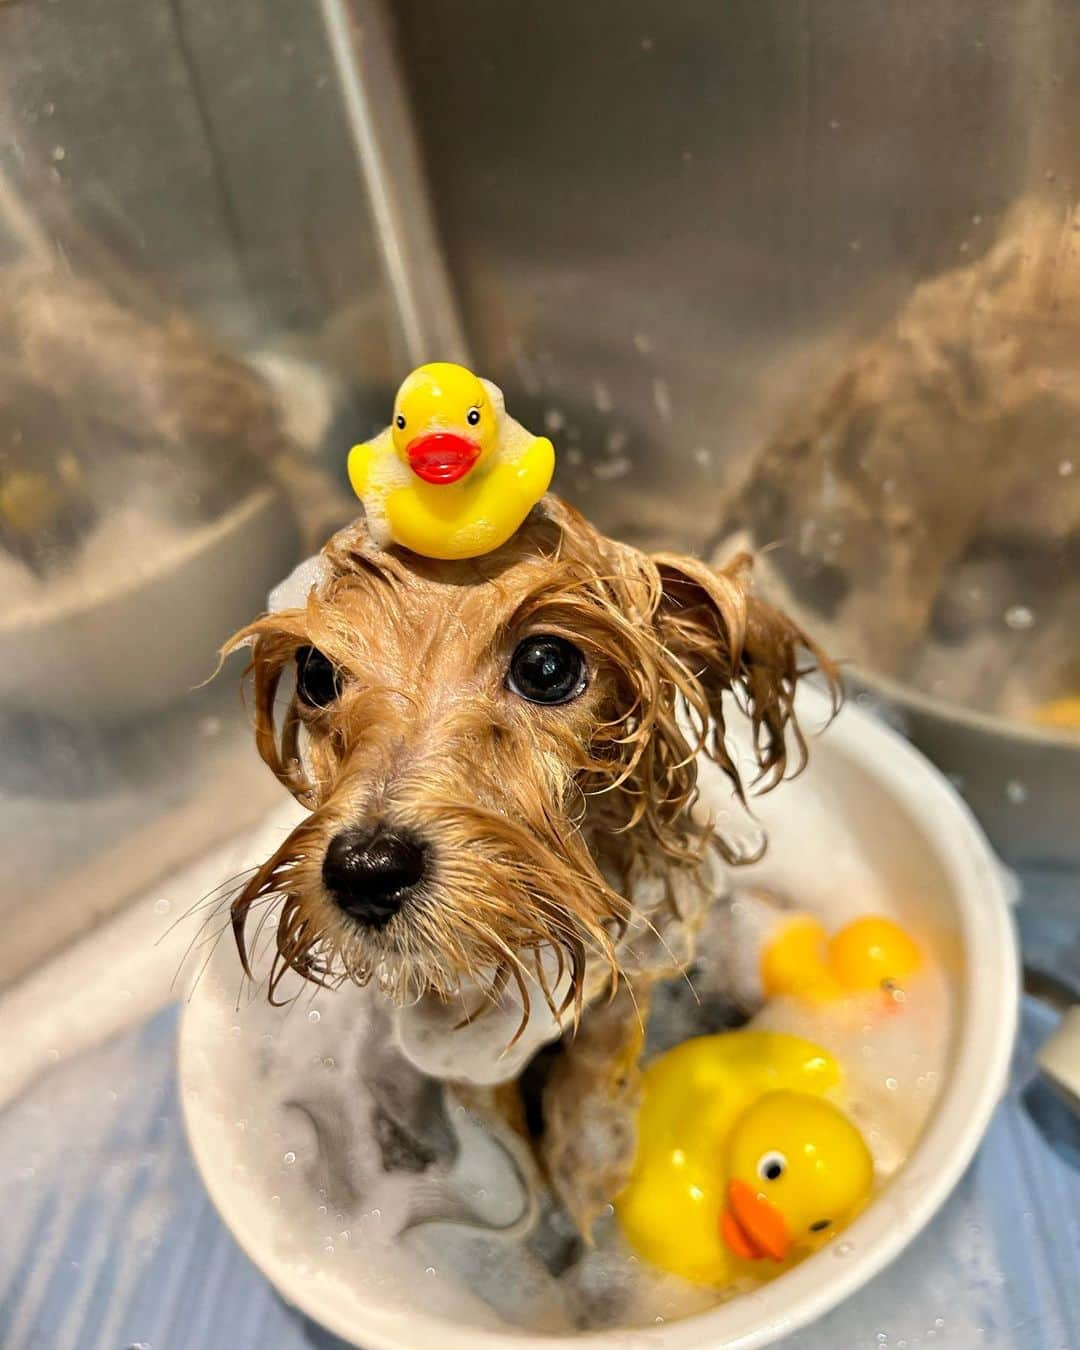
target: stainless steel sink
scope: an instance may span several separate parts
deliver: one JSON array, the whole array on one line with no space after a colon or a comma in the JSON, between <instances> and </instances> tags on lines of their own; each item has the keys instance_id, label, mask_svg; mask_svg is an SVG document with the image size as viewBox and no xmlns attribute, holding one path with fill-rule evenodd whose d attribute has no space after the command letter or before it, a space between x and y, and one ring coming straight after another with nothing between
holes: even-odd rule
<instances>
[{"instance_id":1,"label":"stainless steel sink","mask_svg":"<svg viewBox=\"0 0 1080 1350\"><path fill-rule=\"evenodd\" d=\"M556 486L610 530L640 543L708 550L752 464L790 413L814 399L858 348L897 317L919 283L983 253L1009 208L1034 190L1064 210L1075 192L1079 5L1070 1L915 0L907 5L749 0L668 5L564 0L511 6L492 0L325 0L303 7L286 0L99 0L92 8L7 0L0 20L0 269L35 264L98 283L106 274L120 307L181 315L250 369L271 370L292 447L285 492L316 482L321 525L351 510L341 467L346 446L379 423L395 380L409 363L433 356L466 358L502 385L517 416L552 433L561 454ZM70 807L63 848L42 865L42 831L15 830L5 877L35 876L2 897L5 918L58 892L88 864L99 867L95 905L106 910L154 871L144 811L102 829L92 779L76 794L64 771L66 748L92 736L99 784L137 783L140 801L212 814L219 833L240 820L212 806L223 772L194 736L180 790L163 752L153 778L127 778L131 742L164 746L184 681L170 686L148 631L143 653L94 667L104 702L131 712L122 735L100 717L86 731L45 722L28 732L18 698L9 698L1 743L8 819L47 818L45 800ZM79 704L81 649L61 635L45 657L18 639L5 671L25 687L39 658L42 683ZM992 724L972 739L969 782L996 773L991 749L1008 729ZM1064 751L1032 740L1024 783L1037 785ZM1035 807L1021 821L1020 852L1054 849ZM219 717L238 748L246 725L239 699L199 716ZM278 566L272 547L245 578L245 594L259 594ZM958 719L939 706L942 738L922 737L940 755ZM19 462L60 465L55 439ZM88 324L77 338L108 351L108 333ZM0 377L20 373L18 351L0 353ZM0 443L0 473L8 473L16 448ZM18 545L38 562L40 538Z\"/></svg>"}]
</instances>

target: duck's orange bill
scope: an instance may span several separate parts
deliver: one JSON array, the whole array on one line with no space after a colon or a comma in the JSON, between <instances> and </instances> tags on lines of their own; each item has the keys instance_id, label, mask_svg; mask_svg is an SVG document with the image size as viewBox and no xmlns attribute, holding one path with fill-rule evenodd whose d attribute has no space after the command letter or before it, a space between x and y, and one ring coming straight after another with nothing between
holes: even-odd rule
<instances>
[{"instance_id":1,"label":"duck's orange bill","mask_svg":"<svg viewBox=\"0 0 1080 1350\"><path fill-rule=\"evenodd\" d=\"M474 465L480 453L480 446L471 440L453 433L439 432L416 438L407 445L407 452L410 468L425 482L441 485L453 483L465 476Z\"/></svg>"},{"instance_id":2,"label":"duck's orange bill","mask_svg":"<svg viewBox=\"0 0 1080 1350\"><path fill-rule=\"evenodd\" d=\"M779 1262L789 1251L791 1243L784 1217L777 1208L745 1182L735 1179L728 1184L728 1203L721 1215L720 1228L723 1241L734 1254L744 1259L755 1260L770 1257Z\"/></svg>"}]
</instances>

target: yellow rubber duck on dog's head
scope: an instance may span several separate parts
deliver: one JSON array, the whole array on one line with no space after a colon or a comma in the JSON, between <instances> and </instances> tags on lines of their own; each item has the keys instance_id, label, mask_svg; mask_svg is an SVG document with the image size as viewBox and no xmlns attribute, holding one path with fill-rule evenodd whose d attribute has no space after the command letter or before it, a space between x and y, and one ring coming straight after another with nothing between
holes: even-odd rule
<instances>
[{"instance_id":1,"label":"yellow rubber duck on dog's head","mask_svg":"<svg viewBox=\"0 0 1080 1350\"><path fill-rule=\"evenodd\" d=\"M508 540L547 490L554 470L554 449L549 439L534 436L506 413L500 389L459 365L440 361L416 368L397 389L391 425L371 442L355 446L349 454L348 471L352 488L363 502L371 535L379 545L394 543L435 559L464 559L488 553Z\"/></svg>"}]
</instances>

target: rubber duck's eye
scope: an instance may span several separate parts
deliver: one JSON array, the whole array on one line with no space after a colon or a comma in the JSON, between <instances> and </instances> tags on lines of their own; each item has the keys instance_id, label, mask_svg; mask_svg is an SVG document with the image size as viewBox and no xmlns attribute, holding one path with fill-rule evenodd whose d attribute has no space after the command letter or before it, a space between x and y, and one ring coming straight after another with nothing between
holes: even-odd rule
<instances>
[{"instance_id":1,"label":"rubber duck's eye","mask_svg":"<svg viewBox=\"0 0 1080 1350\"><path fill-rule=\"evenodd\" d=\"M759 1159L756 1168L758 1176L763 1180L773 1182L779 1179L787 1169L787 1160L784 1154L774 1151L765 1154Z\"/></svg>"},{"instance_id":2,"label":"rubber duck's eye","mask_svg":"<svg viewBox=\"0 0 1080 1350\"><path fill-rule=\"evenodd\" d=\"M811 1224L809 1227L809 1232L819 1232L824 1231L830 1227L832 1221L828 1219L822 1219Z\"/></svg>"},{"instance_id":3,"label":"rubber duck's eye","mask_svg":"<svg viewBox=\"0 0 1080 1350\"><path fill-rule=\"evenodd\" d=\"M295 657L297 669L296 688L298 699L307 706L316 709L324 708L335 702L341 693L341 673L322 652L311 646L303 646L296 650Z\"/></svg>"},{"instance_id":4,"label":"rubber duck's eye","mask_svg":"<svg viewBox=\"0 0 1080 1350\"><path fill-rule=\"evenodd\" d=\"M404 416L399 413L395 418L395 424L399 430L404 430L406 426L406 420Z\"/></svg>"},{"instance_id":5,"label":"rubber duck's eye","mask_svg":"<svg viewBox=\"0 0 1080 1350\"><path fill-rule=\"evenodd\" d=\"M475 426L479 423L481 414L479 408L474 407L468 411L466 418L469 425Z\"/></svg>"},{"instance_id":6,"label":"rubber duck's eye","mask_svg":"<svg viewBox=\"0 0 1080 1350\"><path fill-rule=\"evenodd\" d=\"M584 655L574 644L562 637L551 635L538 635L521 640L512 656L507 677L507 688L532 703L543 705L565 704L581 694L587 685L587 670Z\"/></svg>"}]
</instances>

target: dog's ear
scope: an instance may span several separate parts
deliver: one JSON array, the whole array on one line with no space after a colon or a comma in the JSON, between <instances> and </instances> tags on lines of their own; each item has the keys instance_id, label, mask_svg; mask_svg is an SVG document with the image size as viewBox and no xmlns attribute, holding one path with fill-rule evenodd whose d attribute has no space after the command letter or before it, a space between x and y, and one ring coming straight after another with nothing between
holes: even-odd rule
<instances>
[{"instance_id":1,"label":"dog's ear","mask_svg":"<svg viewBox=\"0 0 1080 1350\"><path fill-rule=\"evenodd\" d=\"M683 672L677 684L701 739L701 749L725 771L740 797L745 794L740 774L725 744L725 695L729 695L751 722L753 746L759 772L754 786L766 791L783 779L789 767L789 752L793 745L797 755L794 772L802 769L806 758L805 739L795 716L794 703L798 681L816 669L823 675L836 712L842 695L837 668L800 628L784 614L752 594L750 587L751 557L741 553L718 571L693 558L663 553L652 558L661 580L662 597L656 617L660 641L678 662Z\"/></svg>"},{"instance_id":2,"label":"dog's ear","mask_svg":"<svg viewBox=\"0 0 1080 1350\"><path fill-rule=\"evenodd\" d=\"M302 764L299 749L300 722L295 699L278 695L284 676L292 677L295 652L307 640L304 610L287 610L264 615L236 633L222 649L222 659L242 647L249 647L251 655L244 679L250 684L255 739L258 753L282 784L304 804L309 804L311 788Z\"/></svg>"}]
</instances>

